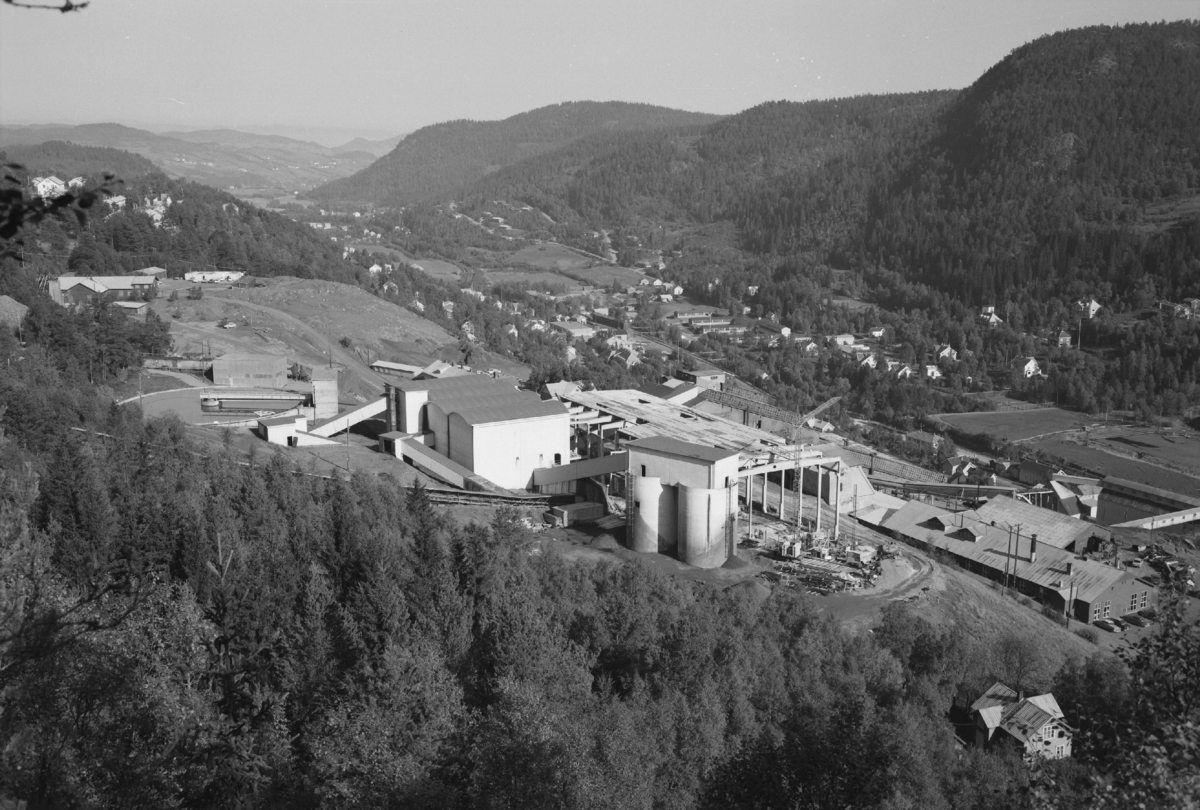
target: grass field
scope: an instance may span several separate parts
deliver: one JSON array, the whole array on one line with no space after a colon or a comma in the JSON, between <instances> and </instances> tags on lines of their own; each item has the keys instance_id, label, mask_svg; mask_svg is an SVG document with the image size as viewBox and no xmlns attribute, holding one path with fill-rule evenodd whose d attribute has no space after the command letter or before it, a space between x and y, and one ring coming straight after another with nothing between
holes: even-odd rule
<instances>
[{"instance_id":1,"label":"grass field","mask_svg":"<svg viewBox=\"0 0 1200 810\"><path fill-rule=\"evenodd\" d=\"M1114 455L1096 447L1086 447L1080 444L1059 440L1034 442L1035 447L1053 456L1083 468L1099 476L1112 476L1128 479L1163 489L1193 496L1200 497L1200 478L1195 477L1139 460Z\"/></svg>"},{"instance_id":2,"label":"grass field","mask_svg":"<svg viewBox=\"0 0 1200 810\"><path fill-rule=\"evenodd\" d=\"M503 269L486 271L486 276L492 284L511 283L529 284L538 283L545 283L556 288L561 288L563 293L574 292L582 290L583 286L573 279L552 271L507 270Z\"/></svg>"},{"instance_id":3,"label":"grass field","mask_svg":"<svg viewBox=\"0 0 1200 810\"><path fill-rule=\"evenodd\" d=\"M511 261L556 271L586 269L599 260L590 259L572 251L561 245L553 243L542 243L524 248L511 255Z\"/></svg>"},{"instance_id":4,"label":"grass field","mask_svg":"<svg viewBox=\"0 0 1200 810\"><path fill-rule=\"evenodd\" d=\"M377 253L417 267L425 274L437 280L459 283L463 276L463 270L453 263L437 259L417 259L410 257L401 251L392 247L362 243L355 243L352 247L357 250L363 250L369 253Z\"/></svg>"},{"instance_id":5,"label":"grass field","mask_svg":"<svg viewBox=\"0 0 1200 810\"><path fill-rule=\"evenodd\" d=\"M1170 435L1149 431L1123 430L1119 435L1105 436L1100 446L1106 445L1123 454L1138 453L1150 460L1159 460L1195 470L1200 473L1200 439L1193 435Z\"/></svg>"},{"instance_id":6,"label":"grass field","mask_svg":"<svg viewBox=\"0 0 1200 810\"><path fill-rule=\"evenodd\" d=\"M941 420L963 431L985 434L1015 442L1054 432L1080 429L1084 426L1096 424L1096 417L1055 408L1044 408L1032 410L940 415Z\"/></svg>"},{"instance_id":7,"label":"grass field","mask_svg":"<svg viewBox=\"0 0 1200 810\"><path fill-rule=\"evenodd\" d=\"M629 268L606 264L597 263L596 265L584 269L566 270L563 273L591 286L607 288L615 282L621 287L636 286L645 276L639 271Z\"/></svg>"}]
</instances>

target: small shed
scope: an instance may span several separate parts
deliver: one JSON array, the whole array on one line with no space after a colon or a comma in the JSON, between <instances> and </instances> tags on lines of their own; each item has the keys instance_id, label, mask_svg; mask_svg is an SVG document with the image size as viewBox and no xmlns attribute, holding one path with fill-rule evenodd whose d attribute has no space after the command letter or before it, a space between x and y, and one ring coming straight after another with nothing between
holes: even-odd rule
<instances>
[{"instance_id":1,"label":"small shed","mask_svg":"<svg viewBox=\"0 0 1200 810\"><path fill-rule=\"evenodd\" d=\"M294 415L259 419L257 431L260 437L269 443L287 446L294 444L295 436L298 431L306 431L308 421L306 417L298 414Z\"/></svg>"}]
</instances>

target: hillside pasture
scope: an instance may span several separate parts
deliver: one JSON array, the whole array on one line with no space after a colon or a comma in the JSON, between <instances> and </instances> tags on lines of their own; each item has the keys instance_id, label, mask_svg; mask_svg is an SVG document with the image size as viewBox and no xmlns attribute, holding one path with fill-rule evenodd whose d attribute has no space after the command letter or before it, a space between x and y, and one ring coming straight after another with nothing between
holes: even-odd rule
<instances>
[{"instance_id":1,"label":"hillside pasture","mask_svg":"<svg viewBox=\"0 0 1200 810\"><path fill-rule=\"evenodd\" d=\"M562 245L551 242L544 242L523 248L510 256L512 262L555 271L579 270L588 268L599 261L575 252Z\"/></svg>"},{"instance_id":2,"label":"hillside pasture","mask_svg":"<svg viewBox=\"0 0 1200 810\"><path fill-rule=\"evenodd\" d=\"M516 283L526 285L531 285L537 283L544 283L555 289L560 289L562 293L570 293L582 291L583 287L579 282L564 275L551 271L523 270L502 269L490 269L486 271L486 278L493 284Z\"/></svg>"},{"instance_id":3,"label":"hillside pasture","mask_svg":"<svg viewBox=\"0 0 1200 810\"><path fill-rule=\"evenodd\" d=\"M1026 441L1035 437L1065 431L1080 430L1084 427L1096 424L1096 417L1052 407L1017 411L987 412L959 414L941 414L938 418L957 429L970 433L983 434L1012 442Z\"/></svg>"},{"instance_id":4,"label":"hillside pasture","mask_svg":"<svg viewBox=\"0 0 1200 810\"><path fill-rule=\"evenodd\" d=\"M1172 433L1162 433L1146 429L1129 429L1120 431L1120 435L1103 436L1102 441L1092 442L1101 446L1108 446L1122 454L1137 454L1148 460L1155 460L1200 472L1200 437L1194 434Z\"/></svg>"},{"instance_id":5,"label":"hillside pasture","mask_svg":"<svg viewBox=\"0 0 1200 810\"><path fill-rule=\"evenodd\" d=\"M1200 478L1140 460L1112 454L1099 447L1089 446L1060 440L1036 442L1035 447L1053 457L1083 469L1097 476L1112 476L1135 481L1151 486L1200 498Z\"/></svg>"},{"instance_id":6,"label":"hillside pasture","mask_svg":"<svg viewBox=\"0 0 1200 810\"><path fill-rule=\"evenodd\" d=\"M621 287L637 286L645 276L641 271L616 265L597 263L591 266L582 269L564 270L564 275L568 275L587 285L604 288L608 288L615 282Z\"/></svg>"}]
</instances>

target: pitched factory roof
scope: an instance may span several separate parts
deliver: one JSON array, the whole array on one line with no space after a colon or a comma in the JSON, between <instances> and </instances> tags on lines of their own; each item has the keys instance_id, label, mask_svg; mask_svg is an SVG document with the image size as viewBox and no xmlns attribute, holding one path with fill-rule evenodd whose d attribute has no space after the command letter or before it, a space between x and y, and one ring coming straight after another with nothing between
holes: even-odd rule
<instances>
[{"instance_id":1,"label":"pitched factory roof","mask_svg":"<svg viewBox=\"0 0 1200 810\"><path fill-rule=\"evenodd\" d=\"M1179 492L1161 489L1137 482L1112 476L1108 476L1103 479L1103 484L1132 490L1154 498L1179 501L1192 506L1200 506L1200 499Z\"/></svg>"},{"instance_id":2,"label":"pitched factory roof","mask_svg":"<svg viewBox=\"0 0 1200 810\"><path fill-rule=\"evenodd\" d=\"M464 376L414 381L399 380L393 384L395 388L404 391L429 391L429 402L437 404L449 413L458 413L469 425L479 425L568 414L567 408L557 400L543 400L534 393L517 389L515 377L494 378L482 375L469 374Z\"/></svg>"},{"instance_id":3,"label":"pitched factory roof","mask_svg":"<svg viewBox=\"0 0 1200 810\"><path fill-rule=\"evenodd\" d=\"M679 440L663 436L653 436L626 443L627 448L641 449L698 459L705 461L714 462L738 455L736 451L723 449Z\"/></svg>"},{"instance_id":4,"label":"pitched factory roof","mask_svg":"<svg viewBox=\"0 0 1200 810\"><path fill-rule=\"evenodd\" d=\"M783 449L788 446L786 441L768 432L703 412L684 405L676 404L629 389L601 391L575 391L562 395L565 401L621 419L625 422L621 432L636 439L654 436L665 436L685 442L738 451L760 452L764 449Z\"/></svg>"},{"instance_id":5,"label":"pitched factory roof","mask_svg":"<svg viewBox=\"0 0 1200 810\"><path fill-rule=\"evenodd\" d=\"M1039 543L1035 562L1029 560L1030 544L1028 535L1023 533L1019 544L1014 545L1008 529L983 521L975 510L949 514L938 507L915 501L911 501L884 520L882 526L898 535L939 548L997 571L1004 570L1007 559L1008 570L1019 579L1061 593L1066 599L1073 591L1074 599L1090 602L1117 582L1133 575L1107 565L1079 558L1067 551ZM1068 562L1072 567L1071 575L1066 574Z\"/></svg>"},{"instance_id":6,"label":"pitched factory roof","mask_svg":"<svg viewBox=\"0 0 1200 810\"><path fill-rule=\"evenodd\" d=\"M1106 529L1051 510L1042 508L1015 498L1000 497L990 499L976 510L981 520L987 523L994 521L998 524L1006 523L1015 526L1020 525L1024 536L1037 533L1039 544L1062 549L1071 547L1081 538L1085 539L1095 534L1106 536L1111 534Z\"/></svg>"},{"instance_id":7,"label":"pitched factory roof","mask_svg":"<svg viewBox=\"0 0 1200 810\"><path fill-rule=\"evenodd\" d=\"M156 280L149 276L62 276L58 279L60 288L64 291L81 284L97 292L103 292L113 290L131 290L135 288L152 286Z\"/></svg>"}]
</instances>

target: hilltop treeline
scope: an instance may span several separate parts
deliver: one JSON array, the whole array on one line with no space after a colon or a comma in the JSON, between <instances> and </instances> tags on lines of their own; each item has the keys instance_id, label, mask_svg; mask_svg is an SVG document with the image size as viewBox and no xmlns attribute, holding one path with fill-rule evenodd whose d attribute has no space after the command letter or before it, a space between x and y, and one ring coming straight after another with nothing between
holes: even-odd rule
<instances>
[{"instance_id":1,"label":"hilltop treeline","mask_svg":"<svg viewBox=\"0 0 1200 810\"><path fill-rule=\"evenodd\" d=\"M24 235L21 260L41 272L56 276L64 271L92 275L118 275L149 266L165 267L173 277L194 270L231 270L259 276L285 275L357 283L358 270L342 258L341 248L303 225L278 214L257 208L228 194L194 182L172 179L156 171L120 177L111 187L113 194L125 198L123 207L99 202L84 226L66 219L48 219ZM171 200L157 225L146 208L160 197ZM68 153L76 159L85 159L93 150L72 146Z\"/></svg>"},{"instance_id":2,"label":"hilltop treeline","mask_svg":"<svg viewBox=\"0 0 1200 810\"><path fill-rule=\"evenodd\" d=\"M356 175L326 184L309 193L313 198L364 201L395 206L451 195L499 168L543 153L596 133L641 130L705 123L716 120L717 116L668 109L651 105L620 102L570 102L541 108L499 121L451 121L425 127L406 137L395 149Z\"/></svg>"},{"instance_id":3,"label":"hilltop treeline","mask_svg":"<svg viewBox=\"0 0 1200 810\"><path fill-rule=\"evenodd\" d=\"M65 181L80 175L94 182L102 180L105 173L127 180L162 172L154 163L140 155L122 149L83 146L63 141L47 141L36 145L23 145L11 144L0 148L0 163L9 162L20 165L25 170L15 172L15 176L22 180L35 174L50 174L58 172L61 180Z\"/></svg>"}]
</instances>

